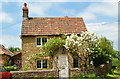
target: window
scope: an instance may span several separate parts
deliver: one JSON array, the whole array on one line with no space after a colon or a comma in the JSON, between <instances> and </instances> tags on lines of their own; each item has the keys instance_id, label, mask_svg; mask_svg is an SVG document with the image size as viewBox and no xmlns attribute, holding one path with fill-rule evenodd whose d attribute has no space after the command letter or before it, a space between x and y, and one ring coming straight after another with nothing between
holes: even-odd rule
<instances>
[{"instance_id":1,"label":"window","mask_svg":"<svg viewBox=\"0 0 120 79\"><path fill-rule=\"evenodd\" d=\"M47 64L48 64L47 60L37 60L37 68L40 69L47 68Z\"/></svg>"},{"instance_id":2,"label":"window","mask_svg":"<svg viewBox=\"0 0 120 79\"><path fill-rule=\"evenodd\" d=\"M77 58L76 57L73 61L73 66L74 68L78 68L79 66L79 62Z\"/></svg>"},{"instance_id":3,"label":"window","mask_svg":"<svg viewBox=\"0 0 120 79\"><path fill-rule=\"evenodd\" d=\"M37 46L39 46L45 44L47 42L47 38L37 38Z\"/></svg>"}]
</instances>

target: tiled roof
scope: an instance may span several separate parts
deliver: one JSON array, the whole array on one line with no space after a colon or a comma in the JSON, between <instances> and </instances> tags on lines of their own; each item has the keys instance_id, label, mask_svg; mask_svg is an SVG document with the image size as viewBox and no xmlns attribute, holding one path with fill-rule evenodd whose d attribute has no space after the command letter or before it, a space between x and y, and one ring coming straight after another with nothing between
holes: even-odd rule
<instances>
[{"instance_id":1,"label":"tiled roof","mask_svg":"<svg viewBox=\"0 0 120 79\"><path fill-rule=\"evenodd\" d=\"M22 52L17 52L12 56L15 56L19 54L22 54Z\"/></svg>"},{"instance_id":2,"label":"tiled roof","mask_svg":"<svg viewBox=\"0 0 120 79\"><path fill-rule=\"evenodd\" d=\"M52 35L67 34L72 34L70 33L80 34L82 30L83 31L87 31L87 30L82 18L80 17L39 17L37 18L33 17L35 18L30 18L27 20L23 20L22 25L22 30L21 34L22 36L29 35Z\"/></svg>"},{"instance_id":3,"label":"tiled roof","mask_svg":"<svg viewBox=\"0 0 120 79\"><path fill-rule=\"evenodd\" d=\"M0 43L0 55L3 54L5 54L11 56L14 54L11 52L2 45Z\"/></svg>"}]
</instances>

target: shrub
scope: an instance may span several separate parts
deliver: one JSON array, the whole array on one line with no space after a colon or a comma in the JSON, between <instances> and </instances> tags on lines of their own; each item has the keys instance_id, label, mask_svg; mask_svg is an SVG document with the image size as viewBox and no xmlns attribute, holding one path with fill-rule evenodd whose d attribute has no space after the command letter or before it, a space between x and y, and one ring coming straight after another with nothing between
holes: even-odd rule
<instances>
[{"instance_id":1,"label":"shrub","mask_svg":"<svg viewBox=\"0 0 120 79\"><path fill-rule=\"evenodd\" d=\"M34 76L34 78L32 79L39 79L39 77L38 76Z\"/></svg>"},{"instance_id":2,"label":"shrub","mask_svg":"<svg viewBox=\"0 0 120 79\"><path fill-rule=\"evenodd\" d=\"M7 71L15 71L16 69L15 70L14 66L6 66L5 69Z\"/></svg>"},{"instance_id":3,"label":"shrub","mask_svg":"<svg viewBox=\"0 0 120 79\"><path fill-rule=\"evenodd\" d=\"M47 79L52 79L52 76L47 76Z\"/></svg>"}]
</instances>

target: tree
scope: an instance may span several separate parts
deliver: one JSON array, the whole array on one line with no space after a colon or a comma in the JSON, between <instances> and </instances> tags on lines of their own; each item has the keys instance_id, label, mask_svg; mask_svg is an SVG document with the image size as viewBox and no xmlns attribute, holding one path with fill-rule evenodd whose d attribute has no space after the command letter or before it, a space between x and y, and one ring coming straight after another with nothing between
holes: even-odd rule
<instances>
[{"instance_id":1,"label":"tree","mask_svg":"<svg viewBox=\"0 0 120 79\"><path fill-rule=\"evenodd\" d=\"M16 47L17 48L12 47L10 47L7 49L13 53L15 53L21 51L21 49Z\"/></svg>"},{"instance_id":2,"label":"tree","mask_svg":"<svg viewBox=\"0 0 120 79\"><path fill-rule=\"evenodd\" d=\"M116 57L116 53L114 49L113 48L113 42L109 40L105 37L101 37L100 39L99 37L99 42L94 46L93 53L91 53L90 57L92 61L93 59L93 62L96 67L102 65L100 64L104 64L108 62L111 62L113 57Z\"/></svg>"}]
</instances>

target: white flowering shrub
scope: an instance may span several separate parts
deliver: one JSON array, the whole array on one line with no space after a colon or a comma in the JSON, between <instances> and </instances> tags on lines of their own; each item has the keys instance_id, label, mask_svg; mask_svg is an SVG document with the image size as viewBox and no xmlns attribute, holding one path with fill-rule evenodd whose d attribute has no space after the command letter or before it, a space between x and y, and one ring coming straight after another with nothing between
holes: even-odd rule
<instances>
[{"instance_id":1,"label":"white flowering shrub","mask_svg":"<svg viewBox=\"0 0 120 79\"><path fill-rule=\"evenodd\" d=\"M65 45L64 45L67 50L72 53L76 52L80 54L91 52L92 54L93 50L92 52L94 46L98 46L97 45L96 43L100 43L99 42L97 35L93 33L89 33L86 31L87 32L82 32L80 36L79 36L76 34L71 34L71 36L67 36L66 43ZM80 49L81 51L82 52L79 51Z\"/></svg>"},{"instance_id":2,"label":"white flowering shrub","mask_svg":"<svg viewBox=\"0 0 120 79\"><path fill-rule=\"evenodd\" d=\"M90 54L94 52L94 48L96 45L96 48L99 42L99 40L96 34L92 33L90 33L86 31L87 32L82 32L80 36L79 36L76 34L72 34L69 36L67 36L66 43L65 45L64 45L67 50L71 53L77 53L78 55L81 59L82 60L87 61Z\"/></svg>"}]
</instances>

